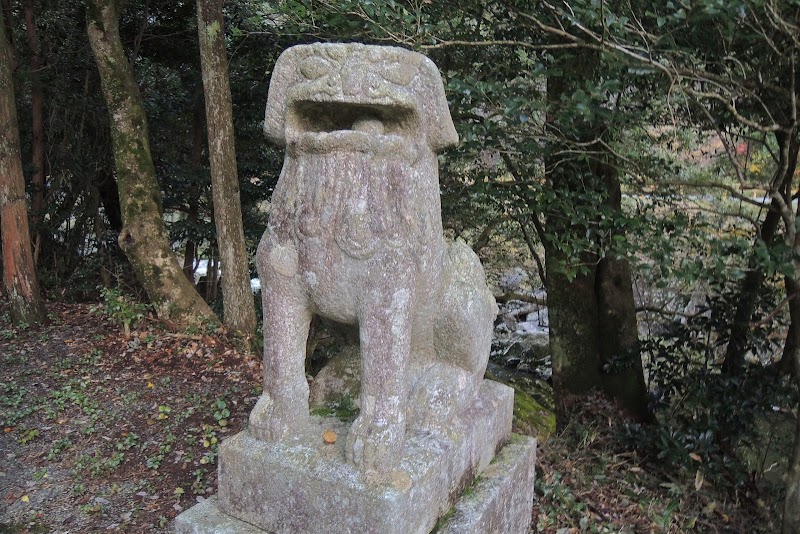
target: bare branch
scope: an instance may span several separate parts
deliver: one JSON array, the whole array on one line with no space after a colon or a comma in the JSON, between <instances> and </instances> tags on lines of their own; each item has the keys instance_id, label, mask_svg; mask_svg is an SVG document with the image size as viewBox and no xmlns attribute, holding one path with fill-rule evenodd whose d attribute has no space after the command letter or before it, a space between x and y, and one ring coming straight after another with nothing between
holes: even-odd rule
<instances>
[{"instance_id":1,"label":"bare branch","mask_svg":"<svg viewBox=\"0 0 800 534\"><path fill-rule=\"evenodd\" d=\"M682 317L689 318L693 318L701 315L706 312L705 310L692 314L687 314L683 312L675 311L670 310L653 306L640 306L636 308L636 313L655 313L661 315L673 317L677 316Z\"/></svg>"},{"instance_id":2,"label":"bare branch","mask_svg":"<svg viewBox=\"0 0 800 534\"><path fill-rule=\"evenodd\" d=\"M524 220L518 217L514 217L514 219L519 225L527 246L537 266L538 273L543 284L546 284L547 279L543 261L536 250L535 244L531 238ZM534 214L532 218L536 218Z\"/></svg>"},{"instance_id":3,"label":"bare branch","mask_svg":"<svg viewBox=\"0 0 800 534\"><path fill-rule=\"evenodd\" d=\"M509 292L507 293L494 295L495 299L498 303L506 303L510 301L518 301L525 302L542 306L546 306L547 304L546 300L532 295L515 292ZM536 311L535 309L530 311Z\"/></svg>"},{"instance_id":4,"label":"bare branch","mask_svg":"<svg viewBox=\"0 0 800 534\"><path fill-rule=\"evenodd\" d=\"M715 182L708 183L676 180L667 180L665 181L658 181L656 185L663 186L685 187L702 189L704 188L719 189L727 192L736 199L760 208L769 208L771 204L768 204L754 200L744 195L731 186L726 184ZM762 189L753 185L752 187L744 187L741 189Z\"/></svg>"},{"instance_id":5,"label":"bare branch","mask_svg":"<svg viewBox=\"0 0 800 534\"><path fill-rule=\"evenodd\" d=\"M793 292L788 295L767 315L759 321L751 323L751 327L766 326L770 325L775 317L781 310L781 309L795 298L796 298L798 294L797 292Z\"/></svg>"},{"instance_id":6,"label":"bare branch","mask_svg":"<svg viewBox=\"0 0 800 534\"><path fill-rule=\"evenodd\" d=\"M475 41L453 40L448 40L444 41L440 41L435 44L425 45L421 45L420 48L425 49L436 49L457 46L473 46L477 47L486 46L514 46L534 50L546 50L567 49L586 48L601 49L601 47L586 44L576 43L552 44L536 44L523 41L511 40L485 40Z\"/></svg>"},{"instance_id":7,"label":"bare branch","mask_svg":"<svg viewBox=\"0 0 800 534\"><path fill-rule=\"evenodd\" d=\"M758 131L767 132L773 132L781 130L781 126L773 121L773 124L765 126L745 117L738 112L735 105L735 99L729 99L717 93L698 91L687 86L682 89L691 96L697 99L701 99L714 100L719 102L735 117L737 121Z\"/></svg>"},{"instance_id":8,"label":"bare branch","mask_svg":"<svg viewBox=\"0 0 800 534\"><path fill-rule=\"evenodd\" d=\"M471 248L477 253L488 244L495 229L504 222L508 220L508 215L502 214L495 217L488 223L475 240Z\"/></svg>"}]
</instances>

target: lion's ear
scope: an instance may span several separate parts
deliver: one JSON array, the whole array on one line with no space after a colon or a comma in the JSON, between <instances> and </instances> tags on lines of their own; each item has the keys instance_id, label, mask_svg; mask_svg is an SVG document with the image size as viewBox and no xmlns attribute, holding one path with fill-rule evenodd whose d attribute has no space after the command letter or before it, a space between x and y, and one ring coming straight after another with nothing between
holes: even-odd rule
<instances>
[{"instance_id":1,"label":"lion's ear","mask_svg":"<svg viewBox=\"0 0 800 534\"><path fill-rule=\"evenodd\" d=\"M429 58L424 57L420 65L419 72L413 83L417 85L416 90L419 100L429 146L435 153L458 144L459 138L453 123L444 91L443 83L438 68Z\"/></svg>"},{"instance_id":2,"label":"lion's ear","mask_svg":"<svg viewBox=\"0 0 800 534\"><path fill-rule=\"evenodd\" d=\"M314 52L310 47L296 46L284 51L279 57L274 67L271 77L266 108L264 126L264 132L269 140L280 146L284 146L286 142L285 128L287 113L287 96L291 88L303 79L298 67L299 62Z\"/></svg>"}]
</instances>

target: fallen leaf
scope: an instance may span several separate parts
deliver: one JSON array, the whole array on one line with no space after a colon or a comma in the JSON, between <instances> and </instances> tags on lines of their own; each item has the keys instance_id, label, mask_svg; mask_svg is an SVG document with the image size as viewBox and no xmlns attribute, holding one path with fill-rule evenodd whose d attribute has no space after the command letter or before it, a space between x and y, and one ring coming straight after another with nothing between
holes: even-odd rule
<instances>
[{"instance_id":1,"label":"fallen leaf","mask_svg":"<svg viewBox=\"0 0 800 534\"><path fill-rule=\"evenodd\" d=\"M333 444L335 443L337 439L337 435L333 430L329 429L323 433L323 439L324 443L329 444Z\"/></svg>"},{"instance_id":2,"label":"fallen leaf","mask_svg":"<svg viewBox=\"0 0 800 534\"><path fill-rule=\"evenodd\" d=\"M30 500L28 495L24 495L19 499L23 502L28 503Z\"/></svg>"},{"instance_id":3,"label":"fallen leaf","mask_svg":"<svg viewBox=\"0 0 800 534\"><path fill-rule=\"evenodd\" d=\"M702 486L704 481L704 477L700 470L699 469L696 473L694 485L695 489L699 491L700 490Z\"/></svg>"},{"instance_id":4,"label":"fallen leaf","mask_svg":"<svg viewBox=\"0 0 800 534\"><path fill-rule=\"evenodd\" d=\"M689 457L695 461L700 462L702 462L702 460L701 456L693 452L691 453L689 453Z\"/></svg>"}]
</instances>

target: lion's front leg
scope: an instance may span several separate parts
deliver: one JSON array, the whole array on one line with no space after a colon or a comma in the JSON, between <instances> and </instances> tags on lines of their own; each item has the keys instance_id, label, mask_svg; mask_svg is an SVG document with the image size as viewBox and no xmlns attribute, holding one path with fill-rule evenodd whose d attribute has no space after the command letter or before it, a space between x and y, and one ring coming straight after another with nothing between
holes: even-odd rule
<instances>
[{"instance_id":1,"label":"lion's front leg","mask_svg":"<svg viewBox=\"0 0 800 534\"><path fill-rule=\"evenodd\" d=\"M258 257L259 274L261 278L264 325L264 391L249 417L249 429L255 437L268 441L280 441L293 434L307 423L309 418L309 388L305 375L306 344L312 315L307 296L297 276L296 255L292 246L272 246L269 241L263 240L259 248Z\"/></svg>"},{"instance_id":2,"label":"lion's front leg","mask_svg":"<svg viewBox=\"0 0 800 534\"><path fill-rule=\"evenodd\" d=\"M348 460L368 472L386 473L395 465L401 454L406 430L407 372L411 343L413 300L413 262L407 261L400 253L388 258L376 258L370 266L361 301L359 322L360 334L362 377L360 396L361 412L350 429L346 448Z\"/></svg>"}]
</instances>

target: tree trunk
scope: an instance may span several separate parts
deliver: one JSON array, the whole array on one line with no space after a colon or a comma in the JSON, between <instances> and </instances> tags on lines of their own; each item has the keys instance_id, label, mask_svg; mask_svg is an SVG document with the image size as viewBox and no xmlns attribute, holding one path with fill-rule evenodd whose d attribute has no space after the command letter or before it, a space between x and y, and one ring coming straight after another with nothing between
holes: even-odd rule
<instances>
[{"instance_id":1,"label":"tree trunk","mask_svg":"<svg viewBox=\"0 0 800 534\"><path fill-rule=\"evenodd\" d=\"M106 267L109 257L109 253L105 238L106 232L105 226L101 212L101 202L99 190L93 183L90 187L91 195L91 200L93 208L94 218L95 245L99 261L98 274L103 287L107 288L111 288L113 282L110 270Z\"/></svg>"},{"instance_id":2,"label":"tree trunk","mask_svg":"<svg viewBox=\"0 0 800 534\"><path fill-rule=\"evenodd\" d=\"M786 477L786 494L784 504L784 510L781 534L800 534L800 406L796 413L796 426L793 453ZM796 347L792 354L794 365L794 374L796 383L800 388L800 347Z\"/></svg>"},{"instance_id":3,"label":"tree trunk","mask_svg":"<svg viewBox=\"0 0 800 534\"><path fill-rule=\"evenodd\" d=\"M797 280L789 276L784 277L786 293L789 300L788 304L790 320L790 324L786 335L784 347L781 359L776 365L779 372L790 374L794 372L795 368L794 362L796 353L800 350L800 285ZM800 380L799 375L796 379Z\"/></svg>"},{"instance_id":4,"label":"tree trunk","mask_svg":"<svg viewBox=\"0 0 800 534\"><path fill-rule=\"evenodd\" d=\"M40 47L35 24L33 0L24 0L24 15L28 45L31 56L31 98L32 120L32 170L31 181L32 185L31 202L31 220L33 228L34 257L38 258L42 242L41 237L41 224L44 216L45 196L44 128L43 115L43 89L40 74L42 66Z\"/></svg>"},{"instance_id":5,"label":"tree trunk","mask_svg":"<svg viewBox=\"0 0 800 534\"><path fill-rule=\"evenodd\" d=\"M219 268L218 257L216 253L212 253L207 265L205 296L206 301L210 302L216 299L217 297L218 278Z\"/></svg>"},{"instance_id":6,"label":"tree trunk","mask_svg":"<svg viewBox=\"0 0 800 534\"><path fill-rule=\"evenodd\" d=\"M553 370L553 385L557 426L562 429L566 426L570 407L577 397L585 395L593 389L600 389L602 385L600 353L598 349L599 331L597 300L595 292L596 259L586 256L585 260L590 267L590 272L578 274L571 281L565 272L564 263L567 259L563 252L549 243L545 248L545 262L550 345ZM550 229L554 225L550 219Z\"/></svg>"},{"instance_id":7,"label":"tree trunk","mask_svg":"<svg viewBox=\"0 0 800 534\"><path fill-rule=\"evenodd\" d=\"M748 349L747 342L750 329L750 324L758 303L758 297L764 281L764 271L755 264L755 260L751 260L751 265L740 285L740 293L730 331L730 336L722 367L723 372L729 374L736 374L742 369L745 355ZM797 135L787 140L785 132L776 132L776 137L779 147L788 142L788 151L780 150L779 172L783 172L780 189L785 190L792 182L798 161L798 151L800 147ZM774 244L776 234L781 218L778 204L774 201L766 215L755 242L763 242L768 248Z\"/></svg>"},{"instance_id":8,"label":"tree trunk","mask_svg":"<svg viewBox=\"0 0 800 534\"><path fill-rule=\"evenodd\" d=\"M189 282L194 286L195 263L197 255L197 244L192 237L187 236L187 240L184 247L183 270L184 274ZM197 223L199 210L198 201L198 189L196 185L192 184L189 189L188 200L188 213L187 220L190 227L195 227Z\"/></svg>"},{"instance_id":9,"label":"tree trunk","mask_svg":"<svg viewBox=\"0 0 800 534\"><path fill-rule=\"evenodd\" d=\"M603 243L588 243L588 249L578 254L567 255L564 244L587 235L592 221L576 221L574 215L587 212L581 205L596 195L605 195L607 208L618 212L621 208L621 191L616 169L603 159L605 151L595 140L601 137L606 126L590 123L559 125L560 108L570 100L574 91L585 86L586 80L594 80L599 57L587 53L579 57L565 56L562 73L548 78L547 94L549 106L547 119L552 131L565 137L552 140L552 154L571 153L576 142L587 155L564 160L557 155L547 157L545 163L550 186L558 191L565 213L550 209L546 221L545 257L554 390L557 426L563 428L569 404L575 396L582 395L594 388L601 389L619 402L628 413L640 420L650 420L639 343L630 267L627 261L611 252L604 257L599 256Z\"/></svg>"},{"instance_id":10,"label":"tree trunk","mask_svg":"<svg viewBox=\"0 0 800 534\"><path fill-rule=\"evenodd\" d=\"M216 321L214 314L185 277L170 245L161 210L161 195L150 152L147 125L140 95L120 40L118 22L121 2L117 0L88 0L87 5L87 24L90 43L100 75L103 93L109 111L123 226L118 242L129 259L138 279L148 294L159 315L172 321L178 328L207 321Z\"/></svg>"},{"instance_id":11,"label":"tree trunk","mask_svg":"<svg viewBox=\"0 0 800 534\"><path fill-rule=\"evenodd\" d=\"M597 270L596 287L598 302L600 341L600 358L606 368L603 374L603 389L620 403L627 412L642 421L652 421L653 417L649 409L638 335L638 328L631 270L629 262L610 250L599 262ZM602 176L607 196L607 205L616 212L622 212L622 194L616 168L607 164L594 165L596 174Z\"/></svg>"},{"instance_id":12,"label":"tree trunk","mask_svg":"<svg viewBox=\"0 0 800 534\"><path fill-rule=\"evenodd\" d=\"M10 0L0 0L0 15L3 19L4 30L5 38L11 50L13 51L14 47L12 8ZM12 72L16 69L16 59L12 53L9 64Z\"/></svg>"},{"instance_id":13,"label":"tree trunk","mask_svg":"<svg viewBox=\"0 0 800 534\"><path fill-rule=\"evenodd\" d=\"M603 390L618 401L624 409L638 420L652 422L653 416L649 409L647 392L638 337L638 328L630 265L628 261L611 254L600 260L597 271L596 288L598 296L598 302L601 362L608 365L603 374Z\"/></svg>"},{"instance_id":14,"label":"tree trunk","mask_svg":"<svg viewBox=\"0 0 800 534\"><path fill-rule=\"evenodd\" d=\"M235 151L231 100L225 44L224 23L222 9L224 0L198 0L197 5L199 41L205 100L214 213L220 262L224 272L222 279L224 322L234 331L246 336L254 335L256 326L254 301L250 285L250 275L244 237Z\"/></svg>"},{"instance_id":15,"label":"tree trunk","mask_svg":"<svg viewBox=\"0 0 800 534\"><path fill-rule=\"evenodd\" d=\"M103 171L95 175L95 184L98 190L104 211L109 223L109 228L121 234L123 226L118 187L114 175Z\"/></svg>"},{"instance_id":16,"label":"tree trunk","mask_svg":"<svg viewBox=\"0 0 800 534\"><path fill-rule=\"evenodd\" d=\"M188 224L187 239L184 250L183 271L189 281L194 285L195 261L198 253L196 241L189 234L197 225L199 213L199 185L202 163L202 150L205 137L205 115L204 102L202 90L198 89L193 100L192 123L193 138L191 164L191 170L192 182L189 186L187 204L187 220Z\"/></svg>"},{"instance_id":17,"label":"tree trunk","mask_svg":"<svg viewBox=\"0 0 800 534\"><path fill-rule=\"evenodd\" d=\"M4 20L0 20L0 236L2 240L4 286L11 305L12 319L15 323L37 324L44 321L45 313L39 290L31 248L17 118L11 67L12 61L12 52L6 36L6 26ZM6 19L1 11L0 19Z\"/></svg>"}]
</instances>

